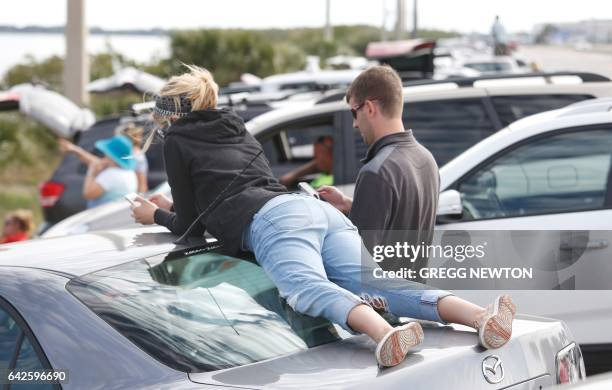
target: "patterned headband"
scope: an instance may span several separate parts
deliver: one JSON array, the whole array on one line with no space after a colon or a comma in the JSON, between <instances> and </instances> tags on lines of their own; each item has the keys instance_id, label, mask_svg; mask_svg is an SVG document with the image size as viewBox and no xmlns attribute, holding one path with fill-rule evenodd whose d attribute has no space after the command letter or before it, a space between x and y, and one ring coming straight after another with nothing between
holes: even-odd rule
<instances>
[{"instance_id":1,"label":"patterned headband","mask_svg":"<svg viewBox=\"0 0 612 390\"><path fill-rule=\"evenodd\" d=\"M175 100L173 96L161 96L157 95L155 98L155 102L154 113L160 116L177 116L181 117L187 115L192 111L192 107L190 99L185 95L179 95L180 103L177 107Z\"/></svg>"}]
</instances>

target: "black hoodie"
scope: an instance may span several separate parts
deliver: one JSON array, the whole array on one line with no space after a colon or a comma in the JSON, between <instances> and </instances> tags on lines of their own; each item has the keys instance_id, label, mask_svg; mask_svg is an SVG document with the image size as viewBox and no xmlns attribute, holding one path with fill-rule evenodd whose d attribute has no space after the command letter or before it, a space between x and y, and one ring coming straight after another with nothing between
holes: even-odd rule
<instances>
[{"instance_id":1,"label":"black hoodie","mask_svg":"<svg viewBox=\"0 0 612 390\"><path fill-rule=\"evenodd\" d=\"M262 149L261 145L245 128L242 119L230 110L202 110L193 112L175 121L165 135L163 148L165 165L174 203L174 213L160 209L156 210L154 217L156 223L166 227L176 235L182 235L190 225L240 173ZM286 189L273 175L267 159L262 153L242 175L235 180L193 231L192 235L202 236L205 228L224 244L226 252L233 254L239 251L243 230L252 220L254 214L268 201L274 197L286 193Z\"/></svg>"}]
</instances>

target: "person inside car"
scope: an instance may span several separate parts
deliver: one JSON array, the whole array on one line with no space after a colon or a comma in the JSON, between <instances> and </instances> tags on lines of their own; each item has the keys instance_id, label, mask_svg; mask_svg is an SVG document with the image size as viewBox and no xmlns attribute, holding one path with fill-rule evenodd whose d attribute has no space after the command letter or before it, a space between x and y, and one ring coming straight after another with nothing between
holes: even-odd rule
<instances>
[{"instance_id":1,"label":"person inside car","mask_svg":"<svg viewBox=\"0 0 612 390\"><path fill-rule=\"evenodd\" d=\"M0 244L4 244L27 240L34 227L32 212L28 210L18 209L8 214L4 221L2 235L0 238Z\"/></svg>"},{"instance_id":2,"label":"person inside car","mask_svg":"<svg viewBox=\"0 0 612 390\"><path fill-rule=\"evenodd\" d=\"M137 178L134 170L136 167L136 162L132 155L132 143L128 138L122 135L117 135L111 138L97 141L95 145L105 156L101 159L91 160L89 164L83 185L83 196L88 202L88 209L105 203L119 199L126 195L136 192L137 188Z\"/></svg>"},{"instance_id":3,"label":"person inside car","mask_svg":"<svg viewBox=\"0 0 612 390\"><path fill-rule=\"evenodd\" d=\"M304 176L318 174L309 184L315 189L325 185L333 185L333 177L332 173L333 165L333 137L329 136L319 136L314 144L314 158L309 162L287 173L279 178L280 183L289 188L295 188L297 184Z\"/></svg>"},{"instance_id":4,"label":"person inside car","mask_svg":"<svg viewBox=\"0 0 612 390\"><path fill-rule=\"evenodd\" d=\"M304 194L288 193L273 175L260 143L247 131L241 118L231 110L217 109L218 87L209 71L190 64L188 73L171 77L155 99L154 119L164 126L156 133L163 137L163 149L167 174L174 202L160 196L150 201L139 196L131 210L137 223L163 225L176 235L190 234L201 237L207 230L222 242L225 253L236 255L240 250L253 252L257 261L278 288L280 294L295 311L315 317L322 316L354 333L365 333L377 343L375 356L380 366L394 366L402 361L410 348L422 341L423 333L420 323L414 322L394 328L358 296L365 293L385 299L391 312L399 317L409 317L441 322L456 320L464 325L473 326L475 322L497 323L503 320L497 310L491 312L445 292L420 284L403 280L382 279L377 283L362 283L362 273L376 267L373 261L362 263L361 239L356 228L345 215L330 204ZM500 347L510 339L511 321L501 330L491 326L482 327L481 340L496 340L482 345L491 348Z\"/></svg>"}]
</instances>

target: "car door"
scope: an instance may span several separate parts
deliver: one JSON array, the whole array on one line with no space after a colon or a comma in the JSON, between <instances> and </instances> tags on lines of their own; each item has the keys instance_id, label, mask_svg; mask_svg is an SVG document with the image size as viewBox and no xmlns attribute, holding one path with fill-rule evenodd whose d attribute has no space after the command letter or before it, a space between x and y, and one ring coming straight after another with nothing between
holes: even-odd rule
<instances>
[{"instance_id":1,"label":"car door","mask_svg":"<svg viewBox=\"0 0 612 390\"><path fill-rule=\"evenodd\" d=\"M612 260L610 231L612 226L612 172L612 123L579 128L562 129L528 139L497 154L474 169L450 186L462 195L463 214L459 220L437 225L437 230L524 230L535 231L532 245L517 249L516 256L528 256L532 250L542 246L538 241L552 231L564 230L557 248L548 248L557 254L556 259L566 258L557 264L559 284L555 289L568 291L520 291L512 292L522 312L559 318L567 322L581 344L612 343L612 338L604 328L612 325L612 309L609 303L612 299ZM472 291L465 296L482 304L493 295Z\"/></svg>"}]
</instances>

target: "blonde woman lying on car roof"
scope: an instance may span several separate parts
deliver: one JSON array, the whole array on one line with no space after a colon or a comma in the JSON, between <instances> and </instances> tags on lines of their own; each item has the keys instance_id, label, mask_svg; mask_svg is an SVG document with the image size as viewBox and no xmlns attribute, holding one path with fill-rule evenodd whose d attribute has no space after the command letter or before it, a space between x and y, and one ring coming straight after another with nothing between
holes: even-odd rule
<instances>
[{"instance_id":1,"label":"blonde woman lying on car roof","mask_svg":"<svg viewBox=\"0 0 612 390\"><path fill-rule=\"evenodd\" d=\"M289 193L274 176L260 144L246 131L243 121L233 111L217 108L218 87L209 71L188 65L189 72L170 79L156 98L154 116L157 121L170 127L158 131L162 137L166 170L174 202L159 196L150 201L142 198L132 210L135 220L143 224L160 224L178 235L184 234L192 223L197 222L191 234L200 236L207 230L222 242L227 253L234 254L241 250L253 252L258 262L278 288L282 297L298 312L312 316L322 316L352 332L368 334L377 344L375 355L380 366L394 366L401 362L410 348L420 343L423 338L422 327L416 322L394 328L358 296L365 294L386 301L389 311L399 317L408 317L443 322L454 322L473 327L478 331L480 343L487 348L499 348L510 339L515 308L508 297L500 297L488 310L443 291L437 290L425 285L403 281L381 279L379 283L362 283L361 275L376 264L361 264L361 238L350 220L330 204L302 194Z\"/></svg>"}]
</instances>

